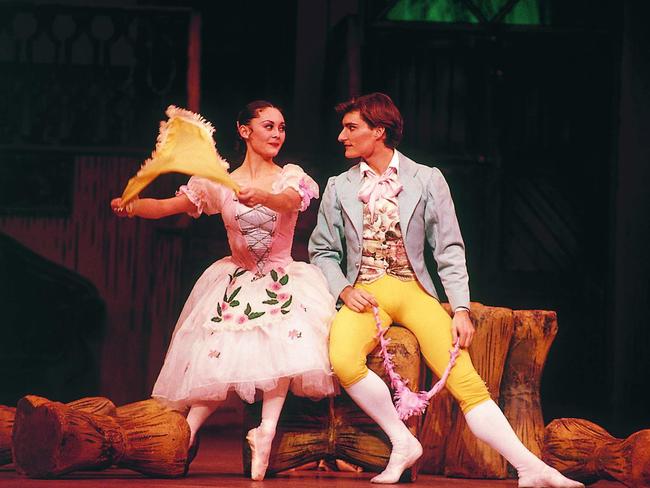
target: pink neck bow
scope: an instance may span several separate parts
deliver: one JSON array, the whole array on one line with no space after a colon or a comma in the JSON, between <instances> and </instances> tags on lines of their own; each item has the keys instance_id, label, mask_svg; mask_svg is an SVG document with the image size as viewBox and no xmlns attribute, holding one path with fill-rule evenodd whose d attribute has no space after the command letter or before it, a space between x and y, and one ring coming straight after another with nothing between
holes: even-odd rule
<instances>
[{"instance_id":1,"label":"pink neck bow","mask_svg":"<svg viewBox=\"0 0 650 488\"><path fill-rule=\"evenodd\" d=\"M374 215L376 203L378 199L383 198L390 200L396 203L395 198L401 191L404 186L398 181L396 167L389 167L380 177L376 175L372 172L366 171L364 180L358 193L359 200L368 205L371 215Z\"/></svg>"}]
</instances>

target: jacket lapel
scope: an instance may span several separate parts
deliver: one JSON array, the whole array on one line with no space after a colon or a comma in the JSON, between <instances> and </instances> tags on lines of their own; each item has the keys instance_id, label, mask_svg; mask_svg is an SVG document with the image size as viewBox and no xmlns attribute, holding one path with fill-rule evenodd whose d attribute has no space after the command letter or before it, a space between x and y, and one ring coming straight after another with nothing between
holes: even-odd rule
<instances>
[{"instance_id":1,"label":"jacket lapel","mask_svg":"<svg viewBox=\"0 0 650 488\"><path fill-rule=\"evenodd\" d=\"M346 177L342 180L344 184L339 190L339 196L343 209L352 223L358 235L359 240L361 242L363 226L363 205L358 197L358 193L361 182L361 176L358 163L346 172Z\"/></svg>"},{"instance_id":2,"label":"jacket lapel","mask_svg":"<svg viewBox=\"0 0 650 488\"><path fill-rule=\"evenodd\" d=\"M403 155L398 152L399 162L399 178L403 188L398 197L398 205L399 209L400 225L402 232L407 232L408 224L417 204L421 198L422 188L416 176L418 170L415 164Z\"/></svg>"}]
</instances>

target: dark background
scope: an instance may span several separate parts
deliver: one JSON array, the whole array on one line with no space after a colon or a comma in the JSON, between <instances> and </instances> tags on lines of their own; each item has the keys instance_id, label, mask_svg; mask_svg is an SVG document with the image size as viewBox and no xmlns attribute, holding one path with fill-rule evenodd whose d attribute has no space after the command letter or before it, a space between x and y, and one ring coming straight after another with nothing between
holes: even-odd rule
<instances>
[{"instance_id":1,"label":"dark background","mask_svg":"<svg viewBox=\"0 0 650 488\"><path fill-rule=\"evenodd\" d=\"M116 220L107 205L151 151L166 105L175 104L198 110L215 125L218 149L229 161L238 164L234 125L238 110L251 99L266 98L283 107L289 134L279 160L301 163L322 185L327 177L348 167L336 140L340 125L332 106L350 96L375 90L389 93L405 116L405 138L399 150L419 162L440 167L450 183L467 247L473 301L500 306L557 310L560 330L548 358L541 387L545 419L576 416L593 420L620 437L650 425L647 400L650 293L647 252L650 234L649 170L650 78L649 8L643 0L608 1L562 0L478 1L294 0L271 2L244 0L233 2L0 2L0 253L1 403L11 404L28 392L65 400L101 392L119 403L146 398L159 370L174 321L194 281L207 265L228 252L219 219L173 218L158 222ZM294 255L303 260L316 206L299 219ZM151 195L170 195L184 177L168 176L146 191ZM437 21L417 15L428 11Z\"/></svg>"}]
</instances>

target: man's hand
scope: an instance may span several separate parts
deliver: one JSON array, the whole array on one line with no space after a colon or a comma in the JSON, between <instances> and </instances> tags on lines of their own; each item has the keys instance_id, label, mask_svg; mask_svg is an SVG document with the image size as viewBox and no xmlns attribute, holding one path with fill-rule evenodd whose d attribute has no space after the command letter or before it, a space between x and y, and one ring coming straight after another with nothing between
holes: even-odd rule
<instances>
[{"instance_id":1,"label":"man's hand","mask_svg":"<svg viewBox=\"0 0 650 488\"><path fill-rule=\"evenodd\" d=\"M352 286L346 286L340 294L340 297L348 308L356 312L370 311L373 306L378 306L378 305L373 295L362 289L353 288Z\"/></svg>"},{"instance_id":2,"label":"man's hand","mask_svg":"<svg viewBox=\"0 0 650 488\"><path fill-rule=\"evenodd\" d=\"M475 329L470 318L469 311L465 310L459 310L454 313L452 321L452 340L454 344L459 340L461 349L469 347L473 339L475 333Z\"/></svg>"}]
</instances>

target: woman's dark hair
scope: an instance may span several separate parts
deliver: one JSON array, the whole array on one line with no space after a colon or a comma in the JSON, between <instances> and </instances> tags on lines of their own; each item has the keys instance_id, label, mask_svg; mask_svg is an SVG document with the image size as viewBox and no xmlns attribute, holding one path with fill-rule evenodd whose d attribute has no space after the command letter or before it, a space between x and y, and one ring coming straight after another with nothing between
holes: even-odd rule
<instances>
[{"instance_id":1,"label":"woman's dark hair","mask_svg":"<svg viewBox=\"0 0 650 488\"><path fill-rule=\"evenodd\" d=\"M266 108L275 108L282 113L281 109L270 102L265 100L256 100L247 104L239 113L237 117L237 121L238 125L248 125L251 120L259 116L259 112Z\"/></svg>"},{"instance_id":2,"label":"woman's dark hair","mask_svg":"<svg viewBox=\"0 0 650 488\"><path fill-rule=\"evenodd\" d=\"M251 120L258 117L261 111L267 108L274 108L283 113L282 109L268 101L264 100L255 100L250 102L238 113L237 120L237 127L249 124ZM237 133L237 137L236 150L241 153L244 147L241 141L241 137L238 130Z\"/></svg>"},{"instance_id":3,"label":"woman's dark hair","mask_svg":"<svg viewBox=\"0 0 650 488\"><path fill-rule=\"evenodd\" d=\"M385 145L390 148L395 148L402 141L403 121L401 114L389 96L378 92L353 98L345 102L338 104L335 108L336 112L341 116L354 111L359 111L361 117L371 128L382 127L385 129Z\"/></svg>"}]
</instances>

